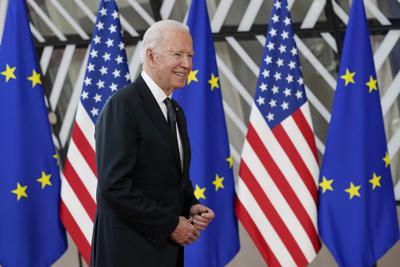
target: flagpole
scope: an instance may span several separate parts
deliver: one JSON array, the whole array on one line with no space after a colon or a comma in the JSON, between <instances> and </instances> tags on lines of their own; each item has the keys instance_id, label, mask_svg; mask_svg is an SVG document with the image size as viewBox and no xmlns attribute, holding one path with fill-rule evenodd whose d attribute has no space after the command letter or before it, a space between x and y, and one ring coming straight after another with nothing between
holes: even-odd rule
<instances>
[{"instance_id":1,"label":"flagpole","mask_svg":"<svg viewBox=\"0 0 400 267\"><path fill-rule=\"evenodd\" d=\"M338 19L336 14L335 14L333 6L331 1L327 1L327 5L325 10L328 22L329 20L333 26L333 33L336 41L337 49L339 53L336 57L341 54L343 43L343 36L342 38L343 30L339 28L340 22ZM339 60L341 59L339 58L335 58ZM336 0L332 0L334 1Z\"/></svg>"},{"instance_id":2,"label":"flagpole","mask_svg":"<svg viewBox=\"0 0 400 267\"><path fill-rule=\"evenodd\" d=\"M78 257L79 267L83 267L82 261L82 257L78 249Z\"/></svg>"},{"instance_id":3,"label":"flagpole","mask_svg":"<svg viewBox=\"0 0 400 267\"><path fill-rule=\"evenodd\" d=\"M62 144L59 136L59 132L56 128L57 123L60 122L58 114L53 109L51 105L49 94L49 92L45 89L47 88L51 88L50 84L43 73L42 72L43 78L43 84L45 101L48 112L48 116L52 133L56 137L58 150L59 158L58 156L59 162L58 161L60 170L62 170L65 162L66 154L65 148ZM38 50L36 50L37 54L38 55L39 55Z\"/></svg>"}]
</instances>

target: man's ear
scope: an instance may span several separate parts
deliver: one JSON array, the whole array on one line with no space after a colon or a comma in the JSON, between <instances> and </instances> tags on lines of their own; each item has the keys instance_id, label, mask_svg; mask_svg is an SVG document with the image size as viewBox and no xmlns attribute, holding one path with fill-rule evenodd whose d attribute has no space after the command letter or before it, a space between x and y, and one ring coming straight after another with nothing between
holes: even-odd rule
<instances>
[{"instance_id":1,"label":"man's ear","mask_svg":"<svg viewBox=\"0 0 400 267\"><path fill-rule=\"evenodd\" d=\"M146 54L147 62L152 65L154 64L154 55L155 57L153 49L149 48L146 50Z\"/></svg>"}]
</instances>

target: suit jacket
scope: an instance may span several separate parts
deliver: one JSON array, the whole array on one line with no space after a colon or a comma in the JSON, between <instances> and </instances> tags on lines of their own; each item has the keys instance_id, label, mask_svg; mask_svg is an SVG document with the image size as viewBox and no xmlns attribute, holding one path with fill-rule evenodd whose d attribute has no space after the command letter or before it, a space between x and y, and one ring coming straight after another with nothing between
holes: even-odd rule
<instances>
[{"instance_id":1,"label":"suit jacket","mask_svg":"<svg viewBox=\"0 0 400 267\"><path fill-rule=\"evenodd\" d=\"M96 144L96 158L98 175L97 202L97 207L93 233L91 262L90 267L122 267L126 266L157 267L163 266L168 267L183 266L182 257L178 261L178 251L181 255L184 249L168 238L176 227L180 216L188 216L190 207L198 202L193 193L193 188L189 179L190 149L185 117L183 111L173 99L183 150L183 169L181 165L178 148L174 144L169 126L158 104L143 79L140 75L134 83L114 94L105 106L97 121L95 134Z\"/></svg>"}]
</instances>

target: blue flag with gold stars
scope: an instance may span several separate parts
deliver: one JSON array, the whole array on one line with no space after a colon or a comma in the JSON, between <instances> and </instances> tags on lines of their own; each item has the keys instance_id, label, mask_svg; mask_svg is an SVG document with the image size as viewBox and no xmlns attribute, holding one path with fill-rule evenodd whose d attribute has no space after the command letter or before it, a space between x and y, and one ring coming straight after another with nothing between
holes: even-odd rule
<instances>
[{"instance_id":1,"label":"blue flag with gold stars","mask_svg":"<svg viewBox=\"0 0 400 267\"><path fill-rule=\"evenodd\" d=\"M326 149L320 174L319 193L319 229L322 240L331 252L339 266L372 266L399 240L399 232L390 166L390 159L388 153L378 87L363 0L354 0L350 12L350 19L346 32L332 114L328 135Z\"/></svg>"},{"instance_id":2,"label":"blue flag with gold stars","mask_svg":"<svg viewBox=\"0 0 400 267\"><path fill-rule=\"evenodd\" d=\"M66 248L65 231L60 222L59 217L60 182L56 153L52 139L47 110L45 106L41 75L37 63L24 0L13 0L8 2L8 9L0 51L0 123L1 127L0 136L0 259L0 265L4 267L11 267L50 266L62 255Z\"/></svg>"},{"instance_id":3,"label":"blue flag with gold stars","mask_svg":"<svg viewBox=\"0 0 400 267\"><path fill-rule=\"evenodd\" d=\"M201 203L213 209L216 215L214 219L196 242L189 246L185 247L185 266L198 267L214 267L226 265L236 254L239 249L239 245L237 225L237 219L234 212L234 183L232 163L222 102L222 97L213 41L206 4L204 0L193 0L191 4L187 21L193 40L195 55L193 61L193 69L189 75L186 87L175 92L174 97L183 108L186 114L192 154L190 177L195 189L194 195Z\"/></svg>"}]
</instances>

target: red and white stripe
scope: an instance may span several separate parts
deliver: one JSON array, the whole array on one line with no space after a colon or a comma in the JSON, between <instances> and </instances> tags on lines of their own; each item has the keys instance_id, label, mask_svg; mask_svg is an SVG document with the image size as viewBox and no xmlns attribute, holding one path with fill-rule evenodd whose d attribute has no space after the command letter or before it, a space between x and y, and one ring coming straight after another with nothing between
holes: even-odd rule
<instances>
[{"instance_id":1,"label":"red and white stripe","mask_svg":"<svg viewBox=\"0 0 400 267\"><path fill-rule=\"evenodd\" d=\"M315 142L308 103L307 102L271 130L254 102L252 109L248 130L242 153L238 181L236 187L237 198L236 203L236 212L241 222L250 235L269 266L305 266L313 260L320 248L320 243L317 230L317 185L319 169Z\"/></svg>"},{"instance_id":2,"label":"red and white stripe","mask_svg":"<svg viewBox=\"0 0 400 267\"><path fill-rule=\"evenodd\" d=\"M95 148L95 142L94 137L95 127L87 112L81 103L79 103L74 126L62 177L61 196L61 218L71 237L81 253L85 261L89 264L94 216L96 207L96 192L97 182Z\"/></svg>"}]
</instances>

